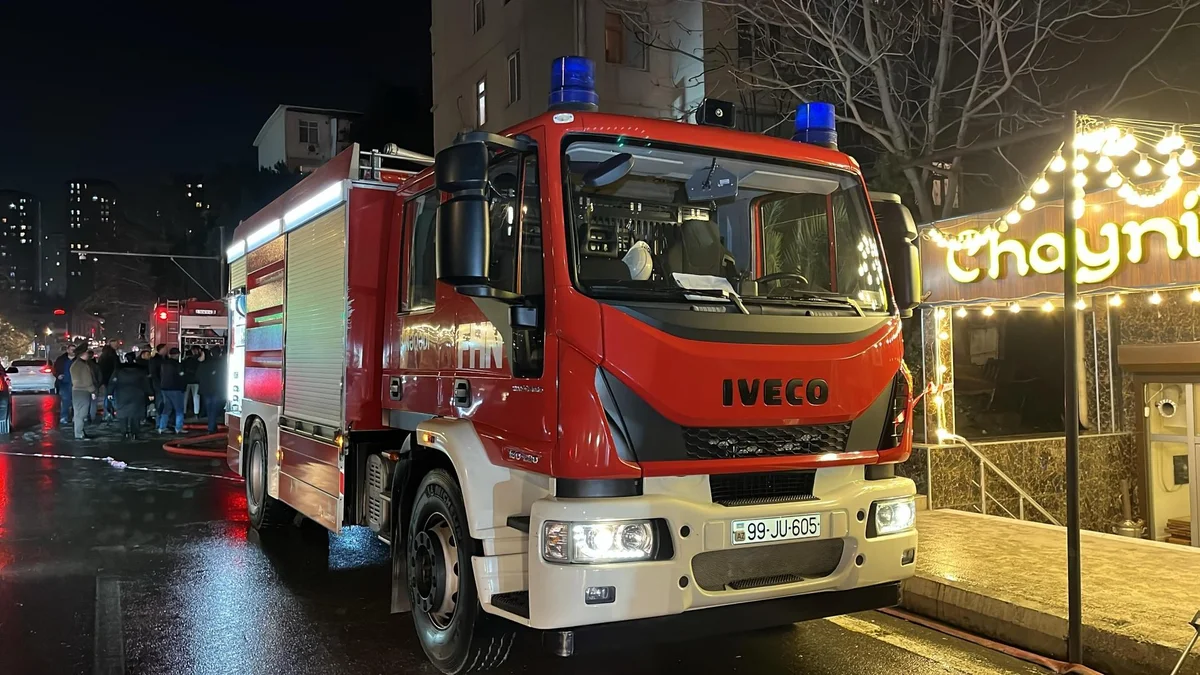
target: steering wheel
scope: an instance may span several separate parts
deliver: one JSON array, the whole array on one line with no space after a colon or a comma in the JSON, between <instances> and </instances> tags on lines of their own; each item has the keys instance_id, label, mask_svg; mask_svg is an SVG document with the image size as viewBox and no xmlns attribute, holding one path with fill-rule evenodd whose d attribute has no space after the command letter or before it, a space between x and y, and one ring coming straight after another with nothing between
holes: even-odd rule
<instances>
[{"instance_id":1,"label":"steering wheel","mask_svg":"<svg viewBox=\"0 0 1200 675\"><path fill-rule=\"evenodd\" d=\"M765 275L753 280L755 283L766 283L784 280L786 279L799 281L806 285L810 285L809 279L797 273L780 272Z\"/></svg>"}]
</instances>

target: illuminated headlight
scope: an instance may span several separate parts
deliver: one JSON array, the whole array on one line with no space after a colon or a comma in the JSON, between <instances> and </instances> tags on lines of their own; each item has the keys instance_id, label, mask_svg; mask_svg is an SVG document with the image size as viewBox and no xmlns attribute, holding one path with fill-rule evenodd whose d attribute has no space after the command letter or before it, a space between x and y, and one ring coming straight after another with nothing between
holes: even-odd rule
<instances>
[{"instance_id":1,"label":"illuminated headlight","mask_svg":"<svg viewBox=\"0 0 1200 675\"><path fill-rule=\"evenodd\" d=\"M873 531L869 533L872 537L899 533L914 528L916 513L914 496L902 498L876 502L872 505L873 515Z\"/></svg>"},{"instance_id":2,"label":"illuminated headlight","mask_svg":"<svg viewBox=\"0 0 1200 675\"><path fill-rule=\"evenodd\" d=\"M543 528L543 556L546 561L564 563L600 563L648 560L653 558L655 550L654 528L652 521L644 520L617 521L576 523L556 521L545 521Z\"/></svg>"}]
</instances>

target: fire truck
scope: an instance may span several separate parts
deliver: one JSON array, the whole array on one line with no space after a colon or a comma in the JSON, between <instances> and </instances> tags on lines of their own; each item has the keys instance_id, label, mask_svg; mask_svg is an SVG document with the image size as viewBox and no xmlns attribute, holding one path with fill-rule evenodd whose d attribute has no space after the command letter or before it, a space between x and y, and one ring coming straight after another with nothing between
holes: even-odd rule
<instances>
[{"instance_id":1,"label":"fire truck","mask_svg":"<svg viewBox=\"0 0 1200 675\"><path fill-rule=\"evenodd\" d=\"M822 127L797 129L807 144L710 126L598 113L587 60L557 60L551 110L501 133L467 132L414 176L380 171L351 146L240 226L228 251L231 329L228 464L245 479L250 525L259 529L311 519L334 532L365 525L391 547L393 611L410 611L426 656L445 674L492 668L506 659L520 626L538 630L551 650L567 656L591 639L614 646L632 639L726 633L893 605L917 555L913 482L894 472L911 451L912 388L902 358L901 317L910 314L921 292L914 226L899 201L880 200L876 218L857 162L832 147L832 113ZM704 119L727 124L733 111L713 102Z\"/></svg>"},{"instance_id":2,"label":"fire truck","mask_svg":"<svg viewBox=\"0 0 1200 675\"><path fill-rule=\"evenodd\" d=\"M166 344L168 349L175 347L185 352L193 346L208 348L215 346L225 347L228 328L226 303L219 300L205 301L194 299L184 300L160 300L153 307L150 315L147 339L151 345Z\"/></svg>"}]
</instances>

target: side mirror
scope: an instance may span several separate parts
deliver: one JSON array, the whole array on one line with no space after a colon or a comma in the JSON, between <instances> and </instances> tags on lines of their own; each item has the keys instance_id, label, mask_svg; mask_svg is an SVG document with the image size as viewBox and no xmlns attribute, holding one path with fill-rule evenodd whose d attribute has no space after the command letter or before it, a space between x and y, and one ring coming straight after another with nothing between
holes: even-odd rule
<instances>
[{"instance_id":1,"label":"side mirror","mask_svg":"<svg viewBox=\"0 0 1200 675\"><path fill-rule=\"evenodd\" d=\"M16 366L9 366L11 367L7 368L5 372L10 374L14 374L19 372Z\"/></svg>"},{"instance_id":2,"label":"side mirror","mask_svg":"<svg viewBox=\"0 0 1200 675\"><path fill-rule=\"evenodd\" d=\"M908 318L920 302L923 292L920 268L920 259L917 243L918 233L912 214L901 202L897 195L875 193L871 196L872 204L881 238L895 300L902 317Z\"/></svg>"},{"instance_id":3,"label":"side mirror","mask_svg":"<svg viewBox=\"0 0 1200 675\"><path fill-rule=\"evenodd\" d=\"M436 275L438 279L456 285L471 284L486 285L489 266L490 236L487 190L488 148L484 142L466 142L453 145L438 153L435 160L435 172L437 188L449 196L438 207L436 231Z\"/></svg>"}]
</instances>

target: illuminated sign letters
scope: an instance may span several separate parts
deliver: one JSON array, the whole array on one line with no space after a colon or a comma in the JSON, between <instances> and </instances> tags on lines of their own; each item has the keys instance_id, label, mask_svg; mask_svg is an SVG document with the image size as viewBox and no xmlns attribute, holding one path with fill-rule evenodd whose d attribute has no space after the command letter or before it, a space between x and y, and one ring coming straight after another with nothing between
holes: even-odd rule
<instances>
[{"instance_id":1,"label":"illuminated sign letters","mask_svg":"<svg viewBox=\"0 0 1200 675\"><path fill-rule=\"evenodd\" d=\"M1097 241L1092 242L1084 231L1076 230L1076 243L1078 261L1077 282L1084 284L1096 284L1111 278L1117 271L1123 259L1136 264L1146 259L1146 235L1162 237L1167 255L1174 260L1184 257L1200 258L1200 221L1195 212L1188 211L1177 220L1165 217L1155 217L1142 222L1130 221L1121 226L1111 222L1105 224L1099 229ZM1065 262L1064 238L1060 232L1044 232L1030 244L1018 239L1007 239L993 227L982 232L967 229L959 234L962 250L947 249L946 262L949 276L960 283L972 283L980 280L985 272L991 279L1000 279L1005 268L1019 275L1062 273ZM972 267L967 261L981 254L987 255L986 268L980 260Z\"/></svg>"}]
</instances>

